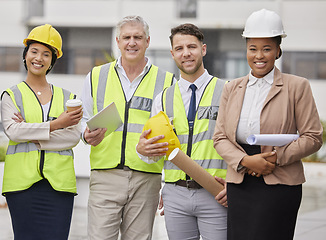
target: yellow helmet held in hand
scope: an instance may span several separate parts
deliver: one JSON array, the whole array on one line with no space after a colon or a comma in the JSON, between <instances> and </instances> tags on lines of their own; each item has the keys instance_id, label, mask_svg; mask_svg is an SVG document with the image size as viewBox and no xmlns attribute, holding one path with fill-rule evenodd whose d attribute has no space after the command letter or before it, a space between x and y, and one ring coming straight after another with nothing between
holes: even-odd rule
<instances>
[{"instance_id":1,"label":"yellow helmet held in hand","mask_svg":"<svg viewBox=\"0 0 326 240\"><path fill-rule=\"evenodd\" d=\"M28 36L23 42L25 46L27 46L27 42L30 41L35 41L43 43L48 45L55 49L57 53L57 58L59 58L63 55L62 48L62 40L61 36L57 30L49 24L44 24L46 25L41 25L36 27L32 29Z\"/></svg>"},{"instance_id":2,"label":"yellow helmet held in hand","mask_svg":"<svg viewBox=\"0 0 326 240\"><path fill-rule=\"evenodd\" d=\"M176 148L180 148L181 147L180 142L177 136L176 135L168 117L164 112L160 111L158 114L152 117L146 122L144 126L143 131L150 129L151 129L151 131L147 137L150 138L160 135L164 135L165 137L164 138L157 141L159 143L168 142L169 145L167 146L168 150L165 155L169 156L172 151Z\"/></svg>"}]
</instances>

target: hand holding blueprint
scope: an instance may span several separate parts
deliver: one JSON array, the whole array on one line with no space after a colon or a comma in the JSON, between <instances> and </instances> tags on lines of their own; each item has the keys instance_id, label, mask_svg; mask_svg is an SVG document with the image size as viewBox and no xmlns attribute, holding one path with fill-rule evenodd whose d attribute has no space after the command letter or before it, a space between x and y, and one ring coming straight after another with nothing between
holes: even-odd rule
<instances>
[{"instance_id":1,"label":"hand holding blueprint","mask_svg":"<svg viewBox=\"0 0 326 240\"><path fill-rule=\"evenodd\" d=\"M250 145L254 145L273 146L283 146L299 138L299 134L253 134L255 135L250 135L246 140Z\"/></svg>"}]
</instances>

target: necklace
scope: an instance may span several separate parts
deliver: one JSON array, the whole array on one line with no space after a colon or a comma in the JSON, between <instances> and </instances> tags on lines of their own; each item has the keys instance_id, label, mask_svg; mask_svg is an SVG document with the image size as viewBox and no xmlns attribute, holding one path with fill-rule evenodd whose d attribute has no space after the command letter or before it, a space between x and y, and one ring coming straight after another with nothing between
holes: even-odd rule
<instances>
[{"instance_id":1,"label":"necklace","mask_svg":"<svg viewBox=\"0 0 326 240\"><path fill-rule=\"evenodd\" d=\"M35 93L39 96L43 95L42 94L42 91L46 90L49 86L51 91L51 88L49 83L46 87L41 90L40 90Z\"/></svg>"}]
</instances>

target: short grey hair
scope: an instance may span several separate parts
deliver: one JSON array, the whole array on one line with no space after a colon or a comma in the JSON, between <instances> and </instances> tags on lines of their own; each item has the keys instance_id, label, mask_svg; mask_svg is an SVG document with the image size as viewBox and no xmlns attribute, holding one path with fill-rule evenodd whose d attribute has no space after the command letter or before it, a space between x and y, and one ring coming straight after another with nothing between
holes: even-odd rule
<instances>
[{"instance_id":1,"label":"short grey hair","mask_svg":"<svg viewBox=\"0 0 326 240\"><path fill-rule=\"evenodd\" d=\"M120 20L116 26L116 37L119 39L121 29L125 24L130 23L140 23L142 25L147 39L149 36L149 26L145 20L141 17L140 16L132 15L133 16L128 16L124 17L121 21Z\"/></svg>"}]
</instances>

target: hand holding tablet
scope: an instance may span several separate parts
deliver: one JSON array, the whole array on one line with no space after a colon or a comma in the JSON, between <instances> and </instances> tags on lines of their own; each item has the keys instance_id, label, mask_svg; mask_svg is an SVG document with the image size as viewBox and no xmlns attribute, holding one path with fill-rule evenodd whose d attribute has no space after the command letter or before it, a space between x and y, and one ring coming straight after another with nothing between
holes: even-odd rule
<instances>
[{"instance_id":1,"label":"hand holding tablet","mask_svg":"<svg viewBox=\"0 0 326 240\"><path fill-rule=\"evenodd\" d=\"M115 131L117 129L122 125L122 121L118 111L114 102L113 102L107 106L91 118L86 122L89 129L90 130L92 131L98 128L106 128L107 130L105 134L105 136L107 136L111 133Z\"/></svg>"}]
</instances>

